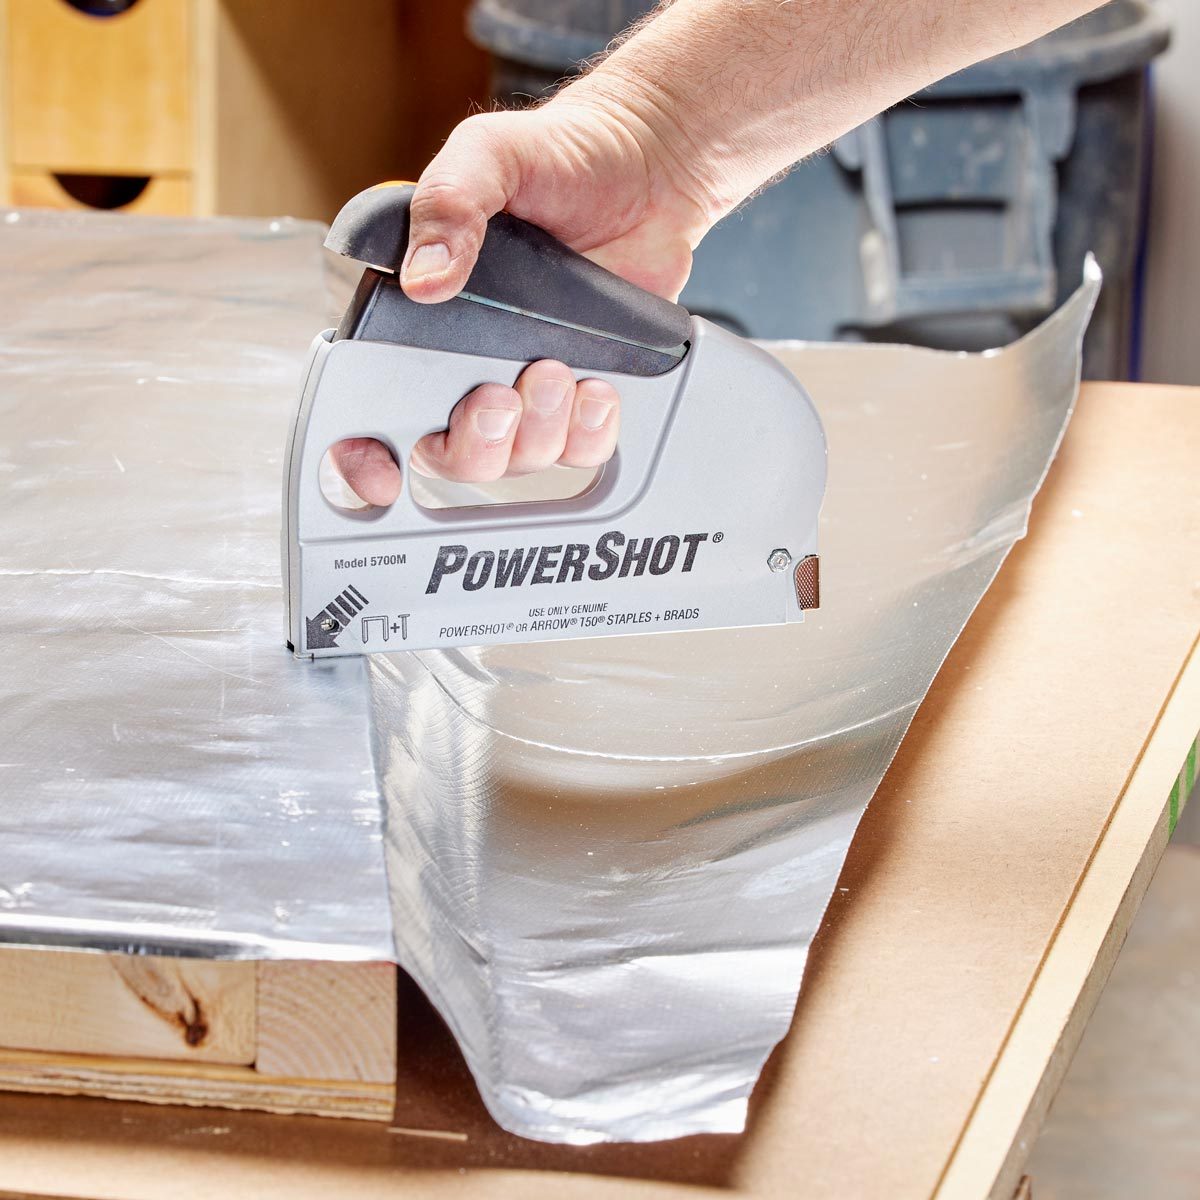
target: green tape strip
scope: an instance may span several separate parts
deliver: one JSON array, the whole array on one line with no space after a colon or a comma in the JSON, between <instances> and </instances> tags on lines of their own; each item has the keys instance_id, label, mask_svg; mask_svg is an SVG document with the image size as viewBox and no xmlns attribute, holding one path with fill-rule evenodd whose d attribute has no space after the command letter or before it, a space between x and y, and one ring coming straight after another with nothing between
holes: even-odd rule
<instances>
[{"instance_id":1,"label":"green tape strip","mask_svg":"<svg viewBox=\"0 0 1200 1200\"><path fill-rule=\"evenodd\" d=\"M1182 767L1170 791L1168 806L1168 838L1174 833L1181 811L1185 806L1195 786L1196 780L1198 750L1200 750L1200 736L1191 745Z\"/></svg>"}]
</instances>

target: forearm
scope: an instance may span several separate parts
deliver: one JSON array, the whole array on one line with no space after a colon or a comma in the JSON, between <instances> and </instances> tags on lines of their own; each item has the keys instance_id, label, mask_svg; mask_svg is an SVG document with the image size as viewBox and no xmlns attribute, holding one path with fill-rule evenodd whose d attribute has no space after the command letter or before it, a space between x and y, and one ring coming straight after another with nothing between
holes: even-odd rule
<instances>
[{"instance_id":1,"label":"forearm","mask_svg":"<svg viewBox=\"0 0 1200 1200\"><path fill-rule=\"evenodd\" d=\"M590 74L560 94L559 103L594 103L623 109L650 128L673 176L689 189L713 223L770 178L911 93L970 64L1024 44L1100 5L1098 0L677 0L659 11Z\"/></svg>"}]
</instances>

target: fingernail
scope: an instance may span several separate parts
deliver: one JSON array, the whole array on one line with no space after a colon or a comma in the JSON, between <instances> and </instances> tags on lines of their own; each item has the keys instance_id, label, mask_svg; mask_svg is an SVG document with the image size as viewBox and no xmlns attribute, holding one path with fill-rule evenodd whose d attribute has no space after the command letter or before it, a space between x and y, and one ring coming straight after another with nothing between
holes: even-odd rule
<instances>
[{"instance_id":1,"label":"fingernail","mask_svg":"<svg viewBox=\"0 0 1200 1200\"><path fill-rule=\"evenodd\" d=\"M587 430L596 430L603 426L614 406L612 402L591 398L583 398L580 407L580 422Z\"/></svg>"},{"instance_id":2,"label":"fingernail","mask_svg":"<svg viewBox=\"0 0 1200 1200\"><path fill-rule=\"evenodd\" d=\"M509 433L516 419L517 413L511 410L485 409L478 412L476 416L476 425L481 435L489 442L498 442L503 440Z\"/></svg>"},{"instance_id":3,"label":"fingernail","mask_svg":"<svg viewBox=\"0 0 1200 1200\"><path fill-rule=\"evenodd\" d=\"M450 253L447 245L439 242L420 246L414 251L404 271L404 281L414 281L425 277L441 274L450 266Z\"/></svg>"},{"instance_id":4,"label":"fingernail","mask_svg":"<svg viewBox=\"0 0 1200 1200\"><path fill-rule=\"evenodd\" d=\"M548 415L557 412L561 407L567 393L568 386L565 381L558 379L545 379L535 383L532 389L531 398L532 404L538 411Z\"/></svg>"}]
</instances>

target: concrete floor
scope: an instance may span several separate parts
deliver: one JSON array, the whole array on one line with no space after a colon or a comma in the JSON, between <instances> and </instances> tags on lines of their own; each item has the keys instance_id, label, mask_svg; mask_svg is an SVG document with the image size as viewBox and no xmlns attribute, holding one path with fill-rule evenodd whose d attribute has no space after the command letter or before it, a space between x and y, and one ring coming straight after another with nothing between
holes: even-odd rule
<instances>
[{"instance_id":1,"label":"concrete floor","mask_svg":"<svg viewBox=\"0 0 1200 1200\"><path fill-rule=\"evenodd\" d=\"M1096 1009L1026 1169L1033 1181L1032 1200L1200 1200L1200 795L1192 795Z\"/></svg>"}]
</instances>

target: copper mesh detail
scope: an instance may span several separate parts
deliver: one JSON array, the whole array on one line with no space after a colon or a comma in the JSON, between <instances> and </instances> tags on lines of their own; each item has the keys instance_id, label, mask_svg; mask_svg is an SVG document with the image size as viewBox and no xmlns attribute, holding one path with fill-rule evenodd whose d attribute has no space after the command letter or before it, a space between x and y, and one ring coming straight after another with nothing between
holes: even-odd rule
<instances>
[{"instance_id":1,"label":"copper mesh detail","mask_svg":"<svg viewBox=\"0 0 1200 1200\"><path fill-rule=\"evenodd\" d=\"M815 555L809 555L802 558L797 562L794 573L794 580L799 607L803 610L818 609L820 600L819 571L819 558Z\"/></svg>"}]
</instances>

